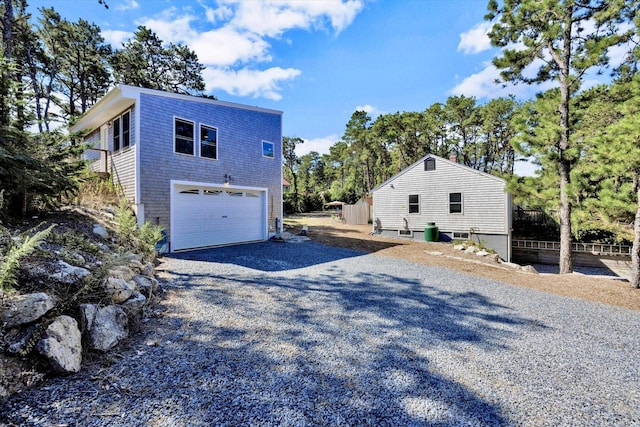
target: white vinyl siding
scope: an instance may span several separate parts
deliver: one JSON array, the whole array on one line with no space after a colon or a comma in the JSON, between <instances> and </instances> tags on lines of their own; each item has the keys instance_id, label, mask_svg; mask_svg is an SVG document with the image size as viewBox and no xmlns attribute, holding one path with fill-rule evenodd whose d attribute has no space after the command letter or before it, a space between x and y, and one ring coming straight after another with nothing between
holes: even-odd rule
<instances>
[{"instance_id":1,"label":"white vinyl siding","mask_svg":"<svg viewBox=\"0 0 640 427\"><path fill-rule=\"evenodd\" d=\"M435 222L441 231L459 231L473 229L479 233L508 234L508 196L505 192L506 184L504 180L437 157L435 170L425 171L424 161L418 162L374 190L374 217L379 218L383 229L403 229L405 219L411 230L422 230L430 222ZM463 213L450 213L449 193L460 193L463 197ZM420 194L420 215L408 215L408 198L410 194Z\"/></svg>"}]
</instances>

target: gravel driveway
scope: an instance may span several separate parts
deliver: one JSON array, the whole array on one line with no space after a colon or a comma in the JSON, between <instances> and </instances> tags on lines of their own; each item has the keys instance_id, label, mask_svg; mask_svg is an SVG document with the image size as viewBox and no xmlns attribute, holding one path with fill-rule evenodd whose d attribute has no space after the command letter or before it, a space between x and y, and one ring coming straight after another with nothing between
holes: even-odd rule
<instances>
[{"instance_id":1,"label":"gravel driveway","mask_svg":"<svg viewBox=\"0 0 640 427\"><path fill-rule=\"evenodd\" d=\"M55 379L41 389L28 392L4 402L0 414L2 425L133 425L156 426L245 425L416 425L631 426L640 424L640 313L547 294L432 267L305 242L293 245L269 242L187 253L166 259L166 287L173 295L162 303L165 312L147 323L140 339L122 351L111 366L97 366L65 379Z\"/></svg>"}]
</instances>

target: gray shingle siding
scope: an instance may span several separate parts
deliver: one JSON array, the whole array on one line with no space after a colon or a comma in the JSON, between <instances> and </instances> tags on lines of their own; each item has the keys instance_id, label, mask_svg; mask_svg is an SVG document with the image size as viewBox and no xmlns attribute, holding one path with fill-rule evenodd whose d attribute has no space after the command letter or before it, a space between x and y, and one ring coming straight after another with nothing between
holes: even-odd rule
<instances>
[{"instance_id":1,"label":"gray shingle siding","mask_svg":"<svg viewBox=\"0 0 640 427\"><path fill-rule=\"evenodd\" d=\"M218 184L224 184L224 174L232 175L231 185L268 188L268 205L267 209L269 225L273 225L276 217L282 217L281 159L281 114L238 108L195 100L178 99L142 93L140 97L140 201L144 206L146 220L163 225L170 234L170 180L179 180ZM195 156L174 153L174 121L176 117L194 122ZM218 160L200 158L198 144L200 124L218 128ZM262 140L274 143L275 155L273 159L262 157Z\"/></svg>"},{"instance_id":2,"label":"gray shingle siding","mask_svg":"<svg viewBox=\"0 0 640 427\"><path fill-rule=\"evenodd\" d=\"M87 161L89 169L96 172L101 172L101 166L99 161L101 157L99 151L88 150L83 154L83 159ZM86 142L90 147L100 149L101 147L100 133L100 129L96 129L84 137L85 144Z\"/></svg>"},{"instance_id":3,"label":"gray shingle siding","mask_svg":"<svg viewBox=\"0 0 640 427\"><path fill-rule=\"evenodd\" d=\"M114 117L110 119L110 123L108 131L108 149L111 157L110 166L110 170L114 182L121 187L126 197L130 202L135 203L136 180L135 159L135 145L136 143L134 130L136 121L134 109L131 109L130 120L130 146L126 148L122 148L118 151L114 153L113 141L114 127L112 124L113 119L122 115L126 110Z\"/></svg>"},{"instance_id":4,"label":"gray shingle siding","mask_svg":"<svg viewBox=\"0 0 640 427\"><path fill-rule=\"evenodd\" d=\"M429 222L435 222L441 232L453 237L453 232L466 232L481 237L506 260L509 256L510 220L510 197L506 192L506 181L432 155L436 162L435 170L425 171L422 159L373 190L374 219L379 221L385 235L397 235L397 230L407 229L412 230L415 238L420 239L424 237L423 231ZM462 193L463 213L449 213L449 193ZM409 195L419 195L419 213L408 213Z\"/></svg>"}]
</instances>

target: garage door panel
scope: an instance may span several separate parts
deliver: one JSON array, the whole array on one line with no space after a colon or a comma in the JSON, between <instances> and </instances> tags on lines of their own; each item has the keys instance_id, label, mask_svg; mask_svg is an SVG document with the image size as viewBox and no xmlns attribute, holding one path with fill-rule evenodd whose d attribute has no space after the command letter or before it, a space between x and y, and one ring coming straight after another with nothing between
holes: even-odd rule
<instances>
[{"instance_id":1,"label":"garage door panel","mask_svg":"<svg viewBox=\"0 0 640 427\"><path fill-rule=\"evenodd\" d=\"M172 249L176 250L263 240L266 222L264 203L264 191L243 191L201 186L197 187L176 185L174 189L174 196L172 210L173 219L172 240Z\"/></svg>"}]
</instances>

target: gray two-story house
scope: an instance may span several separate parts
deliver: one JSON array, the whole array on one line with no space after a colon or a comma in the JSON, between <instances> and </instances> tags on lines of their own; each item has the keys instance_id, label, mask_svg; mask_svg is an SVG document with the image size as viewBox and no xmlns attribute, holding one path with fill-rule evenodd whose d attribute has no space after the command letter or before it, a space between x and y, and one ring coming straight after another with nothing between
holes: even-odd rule
<instances>
[{"instance_id":1,"label":"gray two-story house","mask_svg":"<svg viewBox=\"0 0 640 427\"><path fill-rule=\"evenodd\" d=\"M146 221L163 226L167 231L171 251L265 240L278 230L282 217L282 112L268 109L124 85L119 85L111 90L71 127L71 132L84 132L85 140L94 148L86 153L93 170L108 173L131 203L140 223Z\"/></svg>"}]
</instances>

